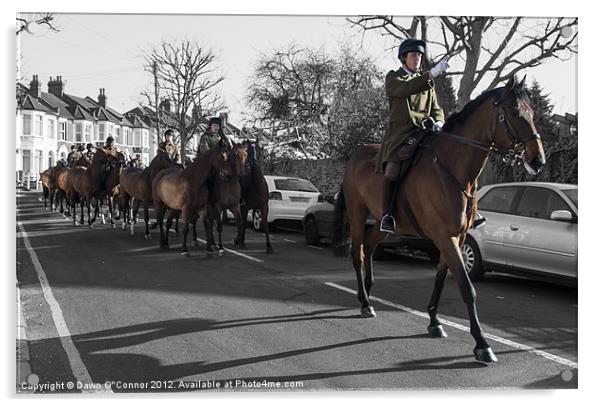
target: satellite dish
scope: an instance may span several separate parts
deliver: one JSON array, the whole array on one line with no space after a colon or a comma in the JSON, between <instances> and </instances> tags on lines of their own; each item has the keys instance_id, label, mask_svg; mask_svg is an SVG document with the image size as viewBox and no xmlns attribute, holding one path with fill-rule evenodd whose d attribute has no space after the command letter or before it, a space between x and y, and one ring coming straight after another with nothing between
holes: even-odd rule
<instances>
[{"instance_id":1,"label":"satellite dish","mask_svg":"<svg viewBox=\"0 0 602 407\"><path fill-rule=\"evenodd\" d=\"M573 33L573 31L571 27L569 26L565 26L560 29L560 35L564 38L569 38Z\"/></svg>"}]
</instances>

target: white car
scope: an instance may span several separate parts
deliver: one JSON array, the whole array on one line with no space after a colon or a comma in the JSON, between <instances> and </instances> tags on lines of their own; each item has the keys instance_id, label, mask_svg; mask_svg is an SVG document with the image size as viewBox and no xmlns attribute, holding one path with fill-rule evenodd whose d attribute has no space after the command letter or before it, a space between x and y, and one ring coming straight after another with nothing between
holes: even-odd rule
<instances>
[{"instance_id":1,"label":"white car","mask_svg":"<svg viewBox=\"0 0 602 407\"><path fill-rule=\"evenodd\" d=\"M323 201L323 197L315 186L309 181L304 179L291 177L281 176L265 175L269 193L269 203L268 224L278 220L285 220L302 221L306 210L310 206ZM249 214L253 223L253 228L258 231L261 229L261 217L262 215L260 211L254 211Z\"/></svg>"}]
</instances>

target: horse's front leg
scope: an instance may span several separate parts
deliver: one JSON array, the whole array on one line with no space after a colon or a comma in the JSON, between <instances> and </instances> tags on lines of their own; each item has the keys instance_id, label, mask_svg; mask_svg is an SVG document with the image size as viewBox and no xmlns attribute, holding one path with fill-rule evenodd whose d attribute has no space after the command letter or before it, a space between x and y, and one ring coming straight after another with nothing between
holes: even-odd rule
<instances>
[{"instance_id":1,"label":"horse's front leg","mask_svg":"<svg viewBox=\"0 0 602 407\"><path fill-rule=\"evenodd\" d=\"M476 359L481 362L488 363L498 361L490 346L484 337L477 313L476 302L476 292L470 280L464 264L459 246L459 237L450 237L445 239L440 239L435 242L441 253L440 259L440 263L446 264L455 278L463 300L466 305L470 322L470 330L471 334L475 340L476 345L473 351Z\"/></svg>"},{"instance_id":2,"label":"horse's front leg","mask_svg":"<svg viewBox=\"0 0 602 407\"><path fill-rule=\"evenodd\" d=\"M187 246L187 238L189 227L189 218L190 220L191 216L189 213L189 208L186 206L184 206L181 211L183 224L184 224L182 232L182 244L181 255L188 256L189 256L189 254Z\"/></svg>"},{"instance_id":3,"label":"horse's front leg","mask_svg":"<svg viewBox=\"0 0 602 407\"><path fill-rule=\"evenodd\" d=\"M144 212L145 232L145 239L148 240L152 237L151 236L149 226L149 206L150 202L146 199L144 201Z\"/></svg>"},{"instance_id":4,"label":"horse's front leg","mask_svg":"<svg viewBox=\"0 0 602 407\"><path fill-rule=\"evenodd\" d=\"M437 316L440 299L448 270L447 266L441 262L438 265L435 280L433 292L428 305L428 313L430 318L430 322L427 330L431 336L439 338L448 337L442 326Z\"/></svg>"},{"instance_id":5,"label":"horse's front leg","mask_svg":"<svg viewBox=\"0 0 602 407\"><path fill-rule=\"evenodd\" d=\"M262 206L261 210L262 214L262 228L265 234L266 244L266 253L269 254L275 253L274 252L270 239L268 220L268 214L269 208L267 200ZM244 228L243 230L243 242L244 240ZM246 222L246 217L245 220Z\"/></svg>"}]
</instances>

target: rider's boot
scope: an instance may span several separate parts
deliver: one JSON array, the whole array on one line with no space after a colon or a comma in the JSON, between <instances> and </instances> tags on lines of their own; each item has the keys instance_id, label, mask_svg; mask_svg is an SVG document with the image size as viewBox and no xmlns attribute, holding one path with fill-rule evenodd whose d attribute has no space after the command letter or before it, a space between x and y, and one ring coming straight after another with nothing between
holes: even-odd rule
<instances>
[{"instance_id":1,"label":"rider's boot","mask_svg":"<svg viewBox=\"0 0 602 407\"><path fill-rule=\"evenodd\" d=\"M380 231L393 234L395 233L396 223L395 225L395 220L392 214L393 199L392 199L394 192L396 186L397 180L391 179L387 177L384 177L383 184L383 216L380 225Z\"/></svg>"}]
</instances>

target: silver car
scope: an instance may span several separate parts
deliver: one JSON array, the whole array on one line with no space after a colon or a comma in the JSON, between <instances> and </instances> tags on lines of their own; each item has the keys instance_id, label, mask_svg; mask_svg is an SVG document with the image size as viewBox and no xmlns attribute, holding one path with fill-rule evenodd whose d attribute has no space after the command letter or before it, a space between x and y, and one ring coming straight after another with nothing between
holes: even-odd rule
<instances>
[{"instance_id":1,"label":"silver car","mask_svg":"<svg viewBox=\"0 0 602 407\"><path fill-rule=\"evenodd\" d=\"M537 182L522 182L488 185L480 189L478 195L478 204L479 212L488 219L485 225L475 230L470 230L462 251L465 263L470 276L474 280L480 279L486 271L494 270L523 275L550 277L576 283L577 277L578 185Z\"/></svg>"}]
</instances>

